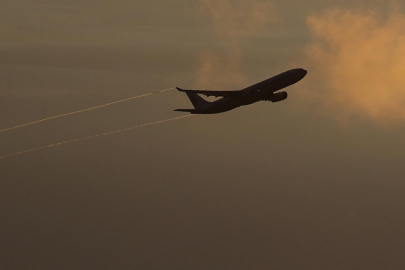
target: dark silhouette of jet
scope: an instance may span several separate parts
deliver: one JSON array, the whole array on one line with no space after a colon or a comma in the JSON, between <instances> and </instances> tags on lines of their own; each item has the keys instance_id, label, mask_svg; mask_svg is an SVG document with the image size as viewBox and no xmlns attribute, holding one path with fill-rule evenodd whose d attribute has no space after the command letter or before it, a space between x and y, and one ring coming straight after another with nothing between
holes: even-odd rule
<instances>
[{"instance_id":1,"label":"dark silhouette of jet","mask_svg":"<svg viewBox=\"0 0 405 270\"><path fill-rule=\"evenodd\" d=\"M294 84L303 79L307 75L307 71L303 69L294 69L285 72L266 80L241 90L222 91L206 90L187 90L176 87L179 91L186 93L194 107L194 109L177 109L174 111L187 112L194 114L214 114L229 111L238 107L251 104L260 101L264 101L279 102L287 99L287 92L276 92L282 89ZM213 102L209 102L203 99L199 94L208 96L223 97Z\"/></svg>"}]
</instances>

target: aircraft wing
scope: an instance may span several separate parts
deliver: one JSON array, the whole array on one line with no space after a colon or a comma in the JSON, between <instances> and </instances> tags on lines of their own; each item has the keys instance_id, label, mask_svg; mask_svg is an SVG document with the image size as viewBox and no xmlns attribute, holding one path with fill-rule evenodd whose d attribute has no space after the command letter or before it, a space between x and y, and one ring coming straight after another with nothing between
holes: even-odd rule
<instances>
[{"instance_id":1,"label":"aircraft wing","mask_svg":"<svg viewBox=\"0 0 405 270\"><path fill-rule=\"evenodd\" d=\"M226 97L238 95L240 92L240 90L224 90L220 91L212 90L187 90L176 87L177 90L182 92L186 92L200 94L204 95L208 97L210 96L219 97Z\"/></svg>"}]
</instances>

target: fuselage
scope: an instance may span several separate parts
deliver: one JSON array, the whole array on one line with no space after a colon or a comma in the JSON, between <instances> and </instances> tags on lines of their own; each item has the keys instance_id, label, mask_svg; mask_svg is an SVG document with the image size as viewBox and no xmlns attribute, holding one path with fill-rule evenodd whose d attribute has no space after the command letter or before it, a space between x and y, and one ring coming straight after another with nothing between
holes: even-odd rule
<instances>
[{"instance_id":1,"label":"fuselage","mask_svg":"<svg viewBox=\"0 0 405 270\"><path fill-rule=\"evenodd\" d=\"M192 112L195 114L212 114L226 112L241 106L252 104L259 101L273 101L277 94L273 93L278 91L294 84L300 81L307 75L307 71L303 69L292 69L253 85L248 87L241 90L239 96L225 97L210 103L206 106L198 111Z\"/></svg>"}]
</instances>

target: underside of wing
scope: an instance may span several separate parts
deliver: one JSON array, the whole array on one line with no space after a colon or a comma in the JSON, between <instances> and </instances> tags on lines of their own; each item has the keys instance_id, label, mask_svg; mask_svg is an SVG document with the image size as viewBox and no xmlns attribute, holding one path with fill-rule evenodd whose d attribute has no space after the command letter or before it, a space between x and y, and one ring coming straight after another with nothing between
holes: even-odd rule
<instances>
[{"instance_id":1,"label":"underside of wing","mask_svg":"<svg viewBox=\"0 0 405 270\"><path fill-rule=\"evenodd\" d=\"M182 92L186 92L200 94L204 95L208 97L212 96L217 97L224 97L235 96L239 94L240 92L240 90L223 90L219 91L213 90L189 90L183 89L176 87L177 90Z\"/></svg>"}]
</instances>

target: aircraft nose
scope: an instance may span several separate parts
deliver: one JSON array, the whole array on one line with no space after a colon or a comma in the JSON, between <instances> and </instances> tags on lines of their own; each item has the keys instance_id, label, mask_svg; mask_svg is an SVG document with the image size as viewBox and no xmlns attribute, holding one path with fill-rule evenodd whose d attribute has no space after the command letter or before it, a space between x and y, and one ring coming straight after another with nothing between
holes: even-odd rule
<instances>
[{"instance_id":1,"label":"aircraft nose","mask_svg":"<svg viewBox=\"0 0 405 270\"><path fill-rule=\"evenodd\" d=\"M286 73L299 80L300 80L306 76L308 72L308 71L302 68L298 68L291 70Z\"/></svg>"},{"instance_id":2,"label":"aircraft nose","mask_svg":"<svg viewBox=\"0 0 405 270\"><path fill-rule=\"evenodd\" d=\"M297 68L294 73L296 78L299 80L303 79L306 75L307 75L308 71L302 68Z\"/></svg>"},{"instance_id":3,"label":"aircraft nose","mask_svg":"<svg viewBox=\"0 0 405 270\"><path fill-rule=\"evenodd\" d=\"M308 71L304 69L300 69L300 74L304 77L307 75Z\"/></svg>"},{"instance_id":4,"label":"aircraft nose","mask_svg":"<svg viewBox=\"0 0 405 270\"><path fill-rule=\"evenodd\" d=\"M298 68L293 70L292 71L296 74L307 74L307 70L306 70L302 68Z\"/></svg>"}]
</instances>

